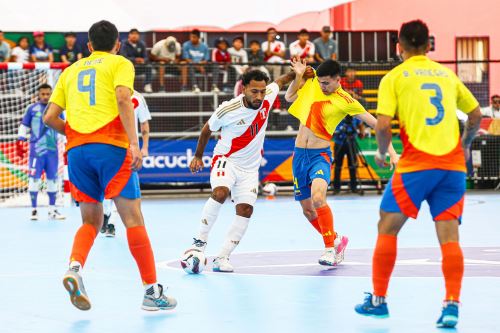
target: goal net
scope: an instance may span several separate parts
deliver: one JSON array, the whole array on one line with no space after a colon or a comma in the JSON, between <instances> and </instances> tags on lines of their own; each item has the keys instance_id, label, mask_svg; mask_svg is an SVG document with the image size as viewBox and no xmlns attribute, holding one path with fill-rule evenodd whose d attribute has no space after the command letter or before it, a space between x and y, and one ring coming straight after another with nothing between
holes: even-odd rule
<instances>
[{"instance_id":1,"label":"goal net","mask_svg":"<svg viewBox=\"0 0 500 333\"><path fill-rule=\"evenodd\" d=\"M22 64L10 63L0 63L0 206L29 206L30 202L28 191L29 162L29 148L22 158L18 153L16 147L16 142L18 138L18 130L23 116L28 106L37 101L37 89L41 84L46 83L54 87L58 78L65 66L63 64L33 63ZM63 160L64 146L64 139L61 135L58 140L59 155L58 174L58 204L63 204L63 182L65 169ZM39 198L39 206L48 204L47 196L42 194ZM40 192L46 192L45 174L42 178L40 186Z\"/></svg>"}]
</instances>

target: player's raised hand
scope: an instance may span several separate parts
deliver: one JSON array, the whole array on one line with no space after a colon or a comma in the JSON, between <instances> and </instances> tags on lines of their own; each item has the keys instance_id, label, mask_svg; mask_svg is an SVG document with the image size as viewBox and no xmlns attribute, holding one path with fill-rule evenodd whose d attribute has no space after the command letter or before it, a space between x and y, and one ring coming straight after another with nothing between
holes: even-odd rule
<instances>
[{"instance_id":1,"label":"player's raised hand","mask_svg":"<svg viewBox=\"0 0 500 333\"><path fill-rule=\"evenodd\" d=\"M204 166L202 159L203 158L195 157L194 157L191 162L189 167L191 172L194 174L195 173L202 171Z\"/></svg>"},{"instance_id":2,"label":"player's raised hand","mask_svg":"<svg viewBox=\"0 0 500 333\"><path fill-rule=\"evenodd\" d=\"M300 60L302 59L293 58L291 61L291 69L298 75L302 77L306 71L307 67L307 63L305 59Z\"/></svg>"},{"instance_id":3,"label":"player's raised hand","mask_svg":"<svg viewBox=\"0 0 500 333\"><path fill-rule=\"evenodd\" d=\"M137 171L141 169L142 165L142 154L138 146L139 145L130 145L130 149L132 157L132 170Z\"/></svg>"}]
</instances>

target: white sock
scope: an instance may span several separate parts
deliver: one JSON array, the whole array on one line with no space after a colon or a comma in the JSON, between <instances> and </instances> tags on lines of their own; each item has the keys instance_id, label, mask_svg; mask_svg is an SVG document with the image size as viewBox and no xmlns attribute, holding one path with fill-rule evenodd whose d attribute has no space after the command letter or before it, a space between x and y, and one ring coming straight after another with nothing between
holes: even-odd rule
<instances>
[{"instance_id":1,"label":"white sock","mask_svg":"<svg viewBox=\"0 0 500 333\"><path fill-rule=\"evenodd\" d=\"M103 207L104 215L109 216L111 215L112 211L113 204L113 200L111 199L105 199L103 202Z\"/></svg>"},{"instance_id":2,"label":"white sock","mask_svg":"<svg viewBox=\"0 0 500 333\"><path fill-rule=\"evenodd\" d=\"M199 239L205 242L207 241L209 233L218 216L222 204L216 201L212 198L209 198L205 204L202 213L201 219L198 239Z\"/></svg>"},{"instance_id":3,"label":"white sock","mask_svg":"<svg viewBox=\"0 0 500 333\"><path fill-rule=\"evenodd\" d=\"M235 219L228 232L222 249L218 257L228 256L232 253L241 240L247 229L249 224L250 218L246 218L241 216L236 215Z\"/></svg>"},{"instance_id":4,"label":"white sock","mask_svg":"<svg viewBox=\"0 0 500 333\"><path fill-rule=\"evenodd\" d=\"M49 209L49 213L53 213L56 209L55 205L50 205L48 211Z\"/></svg>"},{"instance_id":5,"label":"white sock","mask_svg":"<svg viewBox=\"0 0 500 333\"><path fill-rule=\"evenodd\" d=\"M76 261L71 261L69 267L71 269L78 271L80 270L82 265L81 264L80 262Z\"/></svg>"},{"instance_id":6,"label":"white sock","mask_svg":"<svg viewBox=\"0 0 500 333\"><path fill-rule=\"evenodd\" d=\"M153 283L155 284L148 284L144 285L145 293L147 295L151 295L155 298L159 298L161 296L159 288L158 283Z\"/></svg>"}]
</instances>

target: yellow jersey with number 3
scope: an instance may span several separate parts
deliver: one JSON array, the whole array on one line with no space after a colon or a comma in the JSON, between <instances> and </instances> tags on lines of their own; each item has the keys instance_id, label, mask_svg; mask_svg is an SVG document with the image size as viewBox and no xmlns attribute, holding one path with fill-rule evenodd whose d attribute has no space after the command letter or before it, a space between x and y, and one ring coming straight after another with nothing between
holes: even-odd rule
<instances>
[{"instance_id":1,"label":"yellow jersey with number 3","mask_svg":"<svg viewBox=\"0 0 500 333\"><path fill-rule=\"evenodd\" d=\"M393 117L399 116L401 138L403 145L403 152L396 170L401 173L433 169L466 171L464 155L462 150L456 111L458 109L466 113L473 111L479 104L472 94L451 70L440 64L431 60L425 56L413 56L392 70L381 80L378 92L378 101L377 114Z\"/></svg>"},{"instance_id":2,"label":"yellow jersey with number 3","mask_svg":"<svg viewBox=\"0 0 500 333\"><path fill-rule=\"evenodd\" d=\"M105 143L125 148L129 146L127 135L120 120L115 91L116 87L121 86L128 87L133 94L133 85L135 76L134 65L124 57L105 52L95 51L89 57L81 59L66 69L61 75L52 94L50 101L66 110L66 123L67 149L87 143Z\"/></svg>"}]
</instances>

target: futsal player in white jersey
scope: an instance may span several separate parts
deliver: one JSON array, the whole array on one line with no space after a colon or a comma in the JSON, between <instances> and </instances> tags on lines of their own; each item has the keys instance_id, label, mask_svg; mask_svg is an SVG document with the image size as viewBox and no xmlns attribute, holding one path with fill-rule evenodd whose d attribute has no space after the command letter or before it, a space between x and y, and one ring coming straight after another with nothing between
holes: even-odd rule
<instances>
[{"instance_id":1,"label":"futsal player in white jersey","mask_svg":"<svg viewBox=\"0 0 500 333\"><path fill-rule=\"evenodd\" d=\"M149 152L149 122L152 118L149 109L145 100L143 96L138 92L134 90L132 98L132 102L134 106L135 122L136 126L136 130L138 134L138 130L137 125L139 122L142 139L142 145L141 152L143 157L148 156ZM112 214L113 208L114 207L113 200L109 199L105 199L103 202L104 217L104 221L101 229L101 233L105 234L106 237L115 237L115 228L113 223L110 223L110 219Z\"/></svg>"},{"instance_id":2,"label":"futsal player in white jersey","mask_svg":"<svg viewBox=\"0 0 500 333\"><path fill-rule=\"evenodd\" d=\"M295 76L294 72L281 76L269 85L269 77L260 70L252 70L242 75L243 93L231 100L220 105L202 129L194 157L190 164L190 169L194 174L204 167L202 159L204 150L212 132L220 130L221 134L213 153L210 181L212 189L212 195L207 201L202 211L199 233L194 239L193 248L204 251L207 243L209 232L216 220L222 205L230 195L236 206L236 216L228 232L221 250L213 263L213 272L233 272L233 268L229 261L229 257L241 240L249 224L250 219L257 196L259 180L258 171L261 163L264 139L268 121L269 111L281 88L292 81Z\"/></svg>"}]
</instances>

